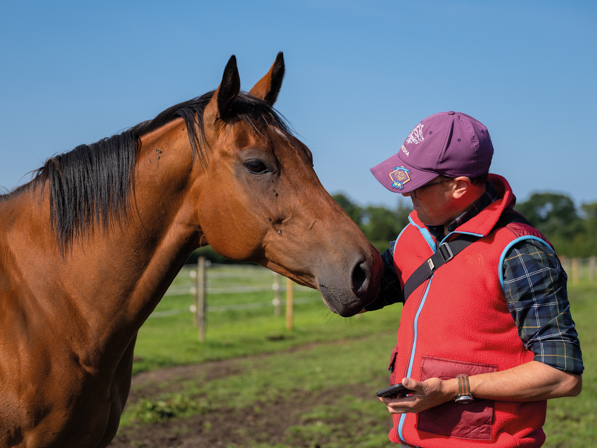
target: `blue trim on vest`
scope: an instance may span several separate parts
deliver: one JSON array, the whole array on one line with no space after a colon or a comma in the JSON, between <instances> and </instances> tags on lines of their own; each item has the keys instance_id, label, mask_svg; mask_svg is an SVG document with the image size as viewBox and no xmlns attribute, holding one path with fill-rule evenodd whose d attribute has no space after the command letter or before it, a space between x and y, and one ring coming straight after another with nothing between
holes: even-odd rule
<instances>
[{"instance_id":1,"label":"blue trim on vest","mask_svg":"<svg viewBox=\"0 0 597 448\"><path fill-rule=\"evenodd\" d=\"M478 237L483 237L486 235L471 232L453 231L444 237L440 243L440 246L450 235L455 234L457 234L470 235Z\"/></svg>"},{"instance_id":2,"label":"blue trim on vest","mask_svg":"<svg viewBox=\"0 0 597 448\"><path fill-rule=\"evenodd\" d=\"M410 216L408 218L411 224L417 228L424 238L434 253L436 252L436 244L433 238L426 227L424 228L420 227L412 220Z\"/></svg>"},{"instance_id":3,"label":"blue trim on vest","mask_svg":"<svg viewBox=\"0 0 597 448\"><path fill-rule=\"evenodd\" d=\"M409 379L412 373L412 368L414 360L418 335L418 319L426 300L433 278L433 274L429 280L429 281L422 300L415 316L414 325L414 336L413 343L411 351L411 356L409 361L409 365L406 377ZM398 429L399 436L401 440L405 441L405 440L402 434L402 431L405 419L408 414L402 414L399 424Z\"/></svg>"},{"instance_id":4,"label":"blue trim on vest","mask_svg":"<svg viewBox=\"0 0 597 448\"><path fill-rule=\"evenodd\" d=\"M498 270L499 278L502 289L504 289L503 268L503 264L507 253L514 245L524 240L534 240L538 241L546 246L551 253L555 253L549 244L544 240L536 236L532 235L524 235L526 236L519 237L510 242L503 251L500 257L499 267Z\"/></svg>"},{"instance_id":5,"label":"blue trim on vest","mask_svg":"<svg viewBox=\"0 0 597 448\"><path fill-rule=\"evenodd\" d=\"M398 241L402 235L405 231L411 224L407 224L402 230L396 239L394 243L394 247L395 249L395 245L399 242ZM394 248L392 251L392 257L394 254Z\"/></svg>"}]
</instances>

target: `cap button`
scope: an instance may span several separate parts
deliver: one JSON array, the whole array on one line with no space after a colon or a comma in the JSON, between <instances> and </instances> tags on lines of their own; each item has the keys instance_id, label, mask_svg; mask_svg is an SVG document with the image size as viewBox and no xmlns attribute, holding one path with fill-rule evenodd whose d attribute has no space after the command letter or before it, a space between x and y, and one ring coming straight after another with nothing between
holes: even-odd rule
<instances>
[{"instance_id":1,"label":"cap button","mask_svg":"<svg viewBox=\"0 0 597 448\"><path fill-rule=\"evenodd\" d=\"M448 115L453 115L456 113L454 111L450 111L449 110Z\"/></svg>"}]
</instances>

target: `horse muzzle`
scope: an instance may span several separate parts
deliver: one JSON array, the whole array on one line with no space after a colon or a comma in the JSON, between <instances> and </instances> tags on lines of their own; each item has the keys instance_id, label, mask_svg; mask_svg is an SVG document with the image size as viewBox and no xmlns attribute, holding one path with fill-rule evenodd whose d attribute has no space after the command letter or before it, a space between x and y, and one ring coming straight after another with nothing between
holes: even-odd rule
<instances>
[{"instance_id":1,"label":"horse muzzle","mask_svg":"<svg viewBox=\"0 0 597 448\"><path fill-rule=\"evenodd\" d=\"M339 271L333 271L329 265L322 272L318 279L318 287L322 295L325 304L331 311L343 317L349 317L358 313L367 305L375 300L378 296L383 267L383 263L379 253L372 245L368 253L356 253L350 258L347 268Z\"/></svg>"}]
</instances>

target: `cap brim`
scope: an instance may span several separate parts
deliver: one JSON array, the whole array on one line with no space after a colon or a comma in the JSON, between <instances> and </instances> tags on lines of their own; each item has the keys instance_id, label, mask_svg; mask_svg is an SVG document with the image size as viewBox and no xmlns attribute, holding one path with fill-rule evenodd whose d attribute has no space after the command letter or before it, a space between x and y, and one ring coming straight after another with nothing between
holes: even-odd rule
<instances>
[{"instance_id":1,"label":"cap brim","mask_svg":"<svg viewBox=\"0 0 597 448\"><path fill-rule=\"evenodd\" d=\"M397 153L381 163L370 169L375 178L388 190L395 193L409 193L424 185L437 177L437 173L429 171L424 171L413 167L404 162Z\"/></svg>"}]
</instances>

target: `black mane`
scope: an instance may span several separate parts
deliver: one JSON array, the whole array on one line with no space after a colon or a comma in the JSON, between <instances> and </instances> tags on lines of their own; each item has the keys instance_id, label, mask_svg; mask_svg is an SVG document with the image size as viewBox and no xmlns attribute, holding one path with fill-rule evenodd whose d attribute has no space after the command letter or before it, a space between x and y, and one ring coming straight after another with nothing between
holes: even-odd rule
<instances>
[{"instance_id":1,"label":"black mane","mask_svg":"<svg viewBox=\"0 0 597 448\"><path fill-rule=\"evenodd\" d=\"M198 156L203 166L209 162L208 149L204 138L203 115L205 108L213 96L214 90L197 98L172 106L151 120L143 122L121 133L89 145L80 145L71 151L49 158L42 167L37 170L34 179L29 183L8 194L0 196L0 202L42 184L42 189L49 188L51 225L56 234L59 245L63 253L75 239L85 235L97 225L107 231L110 218L122 223L126 218L134 193L134 169L141 137L180 117L184 119L193 154ZM241 92L234 103L234 120L242 120L256 129L271 126L277 127L287 133L291 132L283 117L265 102Z\"/></svg>"}]
</instances>

